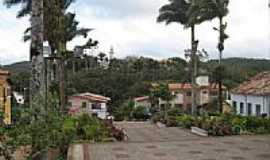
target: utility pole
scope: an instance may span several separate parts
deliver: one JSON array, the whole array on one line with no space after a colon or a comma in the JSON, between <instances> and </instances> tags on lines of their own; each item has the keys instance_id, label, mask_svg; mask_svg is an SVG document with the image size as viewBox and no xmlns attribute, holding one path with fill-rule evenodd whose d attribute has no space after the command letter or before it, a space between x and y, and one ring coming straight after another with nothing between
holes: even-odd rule
<instances>
[{"instance_id":1,"label":"utility pole","mask_svg":"<svg viewBox=\"0 0 270 160\"><path fill-rule=\"evenodd\" d=\"M192 49L189 49L185 50L185 56L188 58L190 58L190 67L191 75L192 91L191 90L192 102L191 111L192 115L195 115L197 111L197 96L196 91L197 93L196 83L196 79L198 72L198 59L197 50L199 41L195 41L195 39L192 44Z\"/></svg>"}]
</instances>

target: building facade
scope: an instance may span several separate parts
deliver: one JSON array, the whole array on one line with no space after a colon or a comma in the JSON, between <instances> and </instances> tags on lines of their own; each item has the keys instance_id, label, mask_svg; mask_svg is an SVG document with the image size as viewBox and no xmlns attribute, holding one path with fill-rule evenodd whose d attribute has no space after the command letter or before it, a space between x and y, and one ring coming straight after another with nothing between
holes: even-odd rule
<instances>
[{"instance_id":1,"label":"building facade","mask_svg":"<svg viewBox=\"0 0 270 160\"><path fill-rule=\"evenodd\" d=\"M4 123L8 125L11 124L11 87L9 81L10 72L6 71L0 69L0 111L2 114L2 119Z\"/></svg>"},{"instance_id":2,"label":"building facade","mask_svg":"<svg viewBox=\"0 0 270 160\"><path fill-rule=\"evenodd\" d=\"M209 82L209 77L207 76L198 76L196 80L196 94L197 92L196 99L197 104L199 107L203 107L208 104L213 100L218 97L218 84ZM175 97L170 103L172 107L179 107L186 111L191 111L192 101L192 84L188 83L176 83L172 84L169 84L169 89ZM226 93L226 87L222 86L224 93L225 95ZM161 102L161 104L162 104L167 102Z\"/></svg>"},{"instance_id":3,"label":"building facade","mask_svg":"<svg viewBox=\"0 0 270 160\"><path fill-rule=\"evenodd\" d=\"M240 115L247 116L266 116L270 117L270 72L263 72L250 79L250 80L243 83L236 88L232 90L231 97L232 105L234 109L235 112Z\"/></svg>"},{"instance_id":4,"label":"building facade","mask_svg":"<svg viewBox=\"0 0 270 160\"><path fill-rule=\"evenodd\" d=\"M84 93L80 94L77 94L69 97L68 101L70 106L69 113L73 115L83 114L84 113L91 114L96 114L97 116L98 117L102 119L106 119L109 114L108 111L108 107L107 105L110 100L111 100L110 98L95 94L91 93Z\"/></svg>"}]
</instances>

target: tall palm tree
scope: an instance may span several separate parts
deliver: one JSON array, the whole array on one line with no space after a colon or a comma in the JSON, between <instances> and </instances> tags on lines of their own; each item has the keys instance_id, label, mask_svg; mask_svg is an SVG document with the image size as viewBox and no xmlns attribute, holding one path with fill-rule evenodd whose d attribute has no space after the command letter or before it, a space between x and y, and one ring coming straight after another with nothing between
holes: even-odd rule
<instances>
[{"instance_id":1,"label":"tall palm tree","mask_svg":"<svg viewBox=\"0 0 270 160\"><path fill-rule=\"evenodd\" d=\"M225 16L229 13L228 7L229 3L229 0L212 0L214 4L215 8L214 6L215 12L214 12L216 16L219 20L219 29L214 28L214 30L218 30L219 32L219 40L218 47L217 47L219 51L219 68L222 69L222 62L221 64L224 48L224 44L225 40L229 37L225 32L227 25L226 21L224 24L223 20ZM223 110L223 106L222 81L223 78L222 73L219 73L219 89L219 104L220 112L224 111ZM219 71L222 72L222 70Z\"/></svg>"},{"instance_id":2,"label":"tall palm tree","mask_svg":"<svg viewBox=\"0 0 270 160\"><path fill-rule=\"evenodd\" d=\"M42 2L43 8L42 21L44 26L42 31L43 37L42 37L44 41L48 41L51 48L53 55L57 50L57 53L60 58L58 65L59 74L60 98L61 110L63 110L65 103L65 91L64 59L66 52L66 43L74 38L79 35L86 37L88 32L93 29L78 28L78 23L75 19L75 14L70 13L66 13L66 11L70 5L75 0L47 0ZM33 8L28 6L32 6L35 0L5 0L4 3L7 7L10 7L18 4L22 4L22 7L17 16L19 18L31 14L31 12L34 12ZM31 30L31 34L32 34L33 26L26 30L26 34ZM31 35L25 35L25 40L30 39L28 38L33 36Z\"/></svg>"},{"instance_id":3,"label":"tall palm tree","mask_svg":"<svg viewBox=\"0 0 270 160\"><path fill-rule=\"evenodd\" d=\"M36 95L40 95L44 86L44 80L43 55L43 0L33 0L31 4L32 11L31 18L31 28L32 26L31 35L31 47L30 51L31 65L32 65L31 70L32 76L30 85L31 95L31 99L33 100Z\"/></svg>"},{"instance_id":4,"label":"tall palm tree","mask_svg":"<svg viewBox=\"0 0 270 160\"><path fill-rule=\"evenodd\" d=\"M195 32L195 26L203 22L212 18L213 17L209 17L206 15L202 15L201 12L198 12L197 7L197 3L201 3L201 0L169 0L169 4L167 4L161 7L159 11L160 12L158 18L157 17L157 22L165 22L167 25L171 23L178 23L182 24L185 28L191 28L191 63L193 67L192 72L192 114L196 114L196 86L195 79L197 75L197 65L198 57L196 53L197 53L197 49L199 41L197 39L196 41Z\"/></svg>"},{"instance_id":5,"label":"tall palm tree","mask_svg":"<svg viewBox=\"0 0 270 160\"><path fill-rule=\"evenodd\" d=\"M205 0L200 3L199 4L198 2L196 7L199 12L201 12L201 15L209 17L211 17L211 19L218 18L219 22L219 28L214 27L214 30L219 32L219 41L217 47L217 48L219 51L219 65L217 69L218 71L218 76L217 80L219 85L218 84L219 92L219 104L220 112L222 112L223 104L222 85L222 70L224 69L221 62L224 49L224 43L227 38L229 38L229 36L225 33L226 27L227 29L227 25L226 21L224 24L224 17L228 15L229 11L228 7L229 3L229 0Z\"/></svg>"}]
</instances>

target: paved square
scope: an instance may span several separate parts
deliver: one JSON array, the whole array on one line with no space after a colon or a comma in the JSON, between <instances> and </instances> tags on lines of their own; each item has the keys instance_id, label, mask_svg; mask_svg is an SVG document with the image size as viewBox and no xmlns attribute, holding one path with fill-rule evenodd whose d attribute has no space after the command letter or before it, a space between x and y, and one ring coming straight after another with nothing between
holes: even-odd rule
<instances>
[{"instance_id":1,"label":"paved square","mask_svg":"<svg viewBox=\"0 0 270 160\"><path fill-rule=\"evenodd\" d=\"M98 144L90 144L86 147L85 152L89 152L89 157L85 157L81 160L106 160L270 160L270 135L248 136L213 137L203 138L205 137L199 137L190 133L189 131L178 128L159 128L149 123L117 123L121 126L126 129L130 139L126 142L122 142Z\"/></svg>"}]
</instances>

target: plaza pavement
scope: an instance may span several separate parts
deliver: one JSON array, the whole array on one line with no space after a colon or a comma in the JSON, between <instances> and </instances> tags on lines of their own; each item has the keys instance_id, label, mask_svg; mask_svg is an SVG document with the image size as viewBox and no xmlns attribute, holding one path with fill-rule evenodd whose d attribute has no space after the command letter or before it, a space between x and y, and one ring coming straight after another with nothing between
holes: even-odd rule
<instances>
[{"instance_id":1,"label":"plaza pavement","mask_svg":"<svg viewBox=\"0 0 270 160\"><path fill-rule=\"evenodd\" d=\"M145 123L134 123L123 122L116 124L126 129L129 137L129 140L125 142L119 142L95 144L77 144L70 147L69 160L270 160L270 135L244 136L213 137L200 137L192 134L187 130L176 128L160 128L147 122Z\"/></svg>"}]
</instances>

